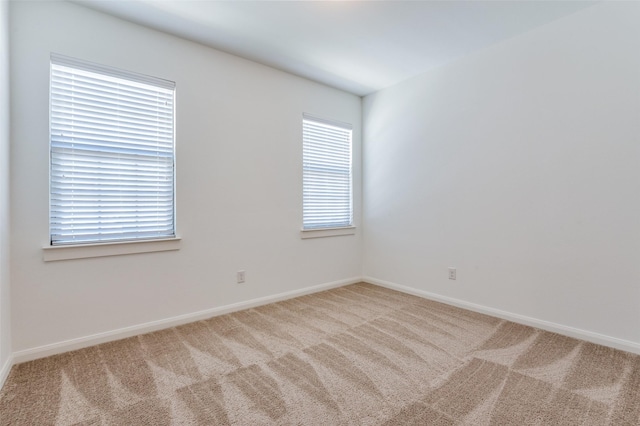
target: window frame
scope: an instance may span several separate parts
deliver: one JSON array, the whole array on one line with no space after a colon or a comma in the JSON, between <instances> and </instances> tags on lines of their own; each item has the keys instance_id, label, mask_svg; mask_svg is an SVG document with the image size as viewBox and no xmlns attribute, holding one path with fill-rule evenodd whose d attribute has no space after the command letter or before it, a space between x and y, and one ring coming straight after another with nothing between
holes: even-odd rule
<instances>
[{"instance_id":1,"label":"window frame","mask_svg":"<svg viewBox=\"0 0 640 426\"><path fill-rule=\"evenodd\" d=\"M95 257L134 253L173 250L180 249L180 239L177 234L176 193L176 88L175 82L65 56L51 53L49 64L49 174L48 245L44 247L43 257L45 261L89 257ZM93 73L105 77L105 81L112 79L126 80L129 84L151 86L170 94L170 128L168 133L171 146L165 153L170 153L164 169L171 181L165 193L170 193L169 210L165 210L165 217L170 219L170 227L163 235L134 237L138 230L129 233L130 238L124 237L126 233L120 234L125 238L98 238L82 241L55 242L53 238L54 234L53 197L54 190L53 175L54 103L53 98L54 66L70 68L75 71ZM139 217L136 216L131 223L139 223ZM125 140L125 144L131 144L135 139ZM135 206L136 202L131 202L129 206ZM97 119L105 119L100 114ZM134 181L136 177L134 168ZM97 207L96 212L101 211ZM112 130L106 127L107 131Z\"/></svg>"},{"instance_id":2,"label":"window frame","mask_svg":"<svg viewBox=\"0 0 640 426\"><path fill-rule=\"evenodd\" d=\"M302 118L302 137L303 141L302 166L303 170L302 189L303 204L301 238L313 238L346 235L351 235L355 234L354 215L354 174L353 169L354 165L353 158L353 125L348 123L332 119L323 118L313 114L303 113ZM306 140L305 122L310 122L317 125L334 127L334 128L348 132L348 195L349 199L348 206L348 214L349 218L348 223L332 223L328 222L324 225L314 226L305 226L306 215L305 204L305 195L306 191L305 178L307 170L306 159Z\"/></svg>"}]
</instances>

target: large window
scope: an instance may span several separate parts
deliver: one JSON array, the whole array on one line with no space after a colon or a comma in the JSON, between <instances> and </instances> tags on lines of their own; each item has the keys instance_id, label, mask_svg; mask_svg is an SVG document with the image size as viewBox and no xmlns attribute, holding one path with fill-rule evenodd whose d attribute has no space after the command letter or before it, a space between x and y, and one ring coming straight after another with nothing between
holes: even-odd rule
<instances>
[{"instance_id":1,"label":"large window","mask_svg":"<svg viewBox=\"0 0 640 426\"><path fill-rule=\"evenodd\" d=\"M352 194L352 126L348 124L322 119L305 114L303 118L303 230L310 230L347 227L352 226L353 209Z\"/></svg>"},{"instance_id":2,"label":"large window","mask_svg":"<svg viewBox=\"0 0 640 426\"><path fill-rule=\"evenodd\" d=\"M175 237L174 202L174 107L175 83L52 54L50 85L50 231L51 245L77 244L169 238Z\"/></svg>"}]
</instances>

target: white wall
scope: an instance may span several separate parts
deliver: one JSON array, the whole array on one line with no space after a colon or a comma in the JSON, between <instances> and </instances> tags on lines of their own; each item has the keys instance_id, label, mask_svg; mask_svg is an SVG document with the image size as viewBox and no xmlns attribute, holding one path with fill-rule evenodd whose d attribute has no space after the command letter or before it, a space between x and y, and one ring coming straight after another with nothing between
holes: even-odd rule
<instances>
[{"instance_id":1,"label":"white wall","mask_svg":"<svg viewBox=\"0 0 640 426\"><path fill-rule=\"evenodd\" d=\"M137 26L72 4L57 2L18 2L12 5L12 118L11 186L12 194L12 291L13 349L18 352L45 345L289 291L361 276L361 230L354 236L300 240L302 210L301 119L303 111L354 124L355 176L360 176L360 98L178 38ZM50 262L42 262L42 248L48 242L48 98L49 54L54 52L175 81L177 85L177 203L178 232L183 238L181 251ZM356 225L360 226L360 178L355 179ZM245 268L247 281L244 285L235 284L235 272Z\"/></svg>"},{"instance_id":2,"label":"white wall","mask_svg":"<svg viewBox=\"0 0 640 426\"><path fill-rule=\"evenodd\" d=\"M481 51L456 62L364 98L363 115L364 275L387 283L525 317L629 342L640 350L640 24L640 4L631 2L604 2L583 11ZM457 267L457 281L447 280L448 266Z\"/></svg>"},{"instance_id":3,"label":"white wall","mask_svg":"<svg viewBox=\"0 0 640 426\"><path fill-rule=\"evenodd\" d=\"M11 353L10 294L10 256L9 243L10 236L9 231L10 227L9 214L9 146L10 134L9 123L10 119L9 104L9 4L7 0L0 0L0 387L3 381L3 367L7 366Z\"/></svg>"}]
</instances>

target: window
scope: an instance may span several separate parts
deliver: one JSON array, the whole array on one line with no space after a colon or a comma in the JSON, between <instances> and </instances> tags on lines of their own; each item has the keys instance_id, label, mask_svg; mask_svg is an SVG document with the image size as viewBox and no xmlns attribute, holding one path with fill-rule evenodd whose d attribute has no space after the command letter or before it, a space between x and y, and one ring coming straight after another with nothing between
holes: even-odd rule
<instances>
[{"instance_id":1,"label":"window","mask_svg":"<svg viewBox=\"0 0 640 426\"><path fill-rule=\"evenodd\" d=\"M304 114L303 119L303 230L316 230L320 229L348 227L352 226L353 209L352 194L352 126L348 124L326 120Z\"/></svg>"},{"instance_id":2,"label":"window","mask_svg":"<svg viewBox=\"0 0 640 426\"><path fill-rule=\"evenodd\" d=\"M50 231L51 245L95 243L118 241L131 241L175 237L174 200L174 109L175 83L164 80L119 70L58 55L51 55L50 114Z\"/></svg>"}]
</instances>

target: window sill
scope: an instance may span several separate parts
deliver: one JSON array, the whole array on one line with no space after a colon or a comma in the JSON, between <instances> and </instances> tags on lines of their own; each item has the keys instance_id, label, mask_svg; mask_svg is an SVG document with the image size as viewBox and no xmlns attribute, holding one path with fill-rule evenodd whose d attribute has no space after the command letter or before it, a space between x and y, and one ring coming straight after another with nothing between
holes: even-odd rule
<instances>
[{"instance_id":1,"label":"window sill","mask_svg":"<svg viewBox=\"0 0 640 426\"><path fill-rule=\"evenodd\" d=\"M113 256L140 253L144 253L179 250L181 247L181 238L178 237L174 238L134 241L114 242L89 244L48 246L43 247L43 259L45 262L98 257Z\"/></svg>"},{"instance_id":2,"label":"window sill","mask_svg":"<svg viewBox=\"0 0 640 426\"><path fill-rule=\"evenodd\" d=\"M301 237L303 239L328 237L348 235L353 235L356 233L356 229L355 225L350 227L332 228L305 230L304 229L300 231Z\"/></svg>"}]
</instances>

